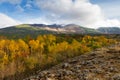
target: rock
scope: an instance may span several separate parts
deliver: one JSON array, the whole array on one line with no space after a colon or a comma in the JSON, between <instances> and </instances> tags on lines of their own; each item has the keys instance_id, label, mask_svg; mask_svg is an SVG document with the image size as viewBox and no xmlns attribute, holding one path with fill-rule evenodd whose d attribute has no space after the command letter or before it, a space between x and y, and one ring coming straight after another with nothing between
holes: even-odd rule
<instances>
[{"instance_id":1,"label":"rock","mask_svg":"<svg viewBox=\"0 0 120 80\"><path fill-rule=\"evenodd\" d=\"M95 68L93 69L92 69L89 71L96 74L100 74L104 72L100 69L98 67L97 69Z\"/></svg>"},{"instance_id":2,"label":"rock","mask_svg":"<svg viewBox=\"0 0 120 80\"><path fill-rule=\"evenodd\" d=\"M70 66L69 63L64 63L62 66L62 68L68 68Z\"/></svg>"},{"instance_id":3,"label":"rock","mask_svg":"<svg viewBox=\"0 0 120 80\"><path fill-rule=\"evenodd\" d=\"M96 78L92 79L95 80L100 80L102 79Z\"/></svg>"},{"instance_id":4,"label":"rock","mask_svg":"<svg viewBox=\"0 0 120 80\"><path fill-rule=\"evenodd\" d=\"M27 80L39 80L39 77L37 76L32 76Z\"/></svg>"},{"instance_id":5,"label":"rock","mask_svg":"<svg viewBox=\"0 0 120 80\"><path fill-rule=\"evenodd\" d=\"M112 80L120 80L120 74L115 74L112 78Z\"/></svg>"},{"instance_id":6,"label":"rock","mask_svg":"<svg viewBox=\"0 0 120 80\"><path fill-rule=\"evenodd\" d=\"M73 64L74 64L78 62L77 60L73 60L68 63Z\"/></svg>"},{"instance_id":7,"label":"rock","mask_svg":"<svg viewBox=\"0 0 120 80\"><path fill-rule=\"evenodd\" d=\"M90 54L90 56L94 56L98 55L94 52Z\"/></svg>"},{"instance_id":8,"label":"rock","mask_svg":"<svg viewBox=\"0 0 120 80\"><path fill-rule=\"evenodd\" d=\"M54 80L56 79L50 78L46 78L46 80Z\"/></svg>"},{"instance_id":9,"label":"rock","mask_svg":"<svg viewBox=\"0 0 120 80\"><path fill-rule=\"evenodd\" d=\"M52 73L47 76L49 77L55 77L55 74L52 74Z\"/></svg>"},{"instance_id":10,"label":"rock","mask_svg":"<svg viewBox=\"0 0 120 80\"><path fill-rule=\"evenodd\" d=\"M46 75L46 74L50 73L47 71L43 71L42 74Z\"/></svg>"},{"instance_id":11,"label":"rock","mask_svg":"<svg viewBox=\"0 0 120 80\"><path fill-rule=\"evenodd\" d=\"M71 71L67 70L66 72L65 70L65 75L72 75L74 73Z\"/></svg>"},{"instance_id":12,"label":"rock","mask_svg":"<svg viewBox=\"0 0 120 80\"><path fill-rule=\"evenodd\" d=\"M81 65L77 65L73 67L75 68L73 69L77 69L77 70L81 68Z\"/></svg>"},{"instance_id":13,"label":"rock","mask_svg":"<svg viewBox=\"0 0 120 80\"><path fill-rule=\"evenodd\" d=\"M114 72L119 71L117 69L111 66L111 67L108 68L109 73L110 72Z\"/></svg>"}]
</instances>

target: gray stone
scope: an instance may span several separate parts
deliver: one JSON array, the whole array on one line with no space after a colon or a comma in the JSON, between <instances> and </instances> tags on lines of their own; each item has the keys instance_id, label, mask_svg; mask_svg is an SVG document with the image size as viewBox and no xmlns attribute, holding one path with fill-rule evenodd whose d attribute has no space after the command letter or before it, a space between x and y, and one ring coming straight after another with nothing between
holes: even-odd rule
<instances>
[{"instance_id":1,"label":"gray stone","mask_svg":"<svg viewBox=\"0 0 120 80\"><path fill-rule=\"evenodd\" d=\"M112 80L120 80L120 74L115 74L112 78Z\"/></svg>"},{"instance_id":2,"label":"gray stone","mask_svg":"<svg viewBox=\"0 0 120 80\"><path fill-rule=\"evenodd\" d=\"M62 68L68 68L70 66L69 63L64 63L62 66Z\"/></svg>"}]
</instances>

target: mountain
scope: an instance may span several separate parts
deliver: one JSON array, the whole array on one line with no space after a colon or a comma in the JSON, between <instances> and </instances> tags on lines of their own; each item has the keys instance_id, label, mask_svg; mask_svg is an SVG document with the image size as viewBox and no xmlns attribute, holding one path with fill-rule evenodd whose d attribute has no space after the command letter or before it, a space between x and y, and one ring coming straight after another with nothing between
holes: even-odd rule
<instances>
[{"instance_id":1,"label":"mountain","mask_svg":"<svg viewBox=\"0 0 120 80\"><path fill-rule=\"evenodd\" d=\"M33 25L29 25L35 28L36 27L38 29L44 30L53 31L59 33L65 33L72 34L70 33L84 34L88 34L92 33L90 34L98 33L95 29L87 28L77 25L74 24L62 25L53 24L51 25L37 24L31 24Z\"/></svg>"},{"instance_id":2,"label":"mountain","mask_svg":"<svg viewBox=\"0 0 120 80\"><path fill-rule=\"evenodd\" d=\"M94 34L99 33L97 30L89 28L87 28L77 25L73 24L63 25L51 24L53 25L38 24L20 24L22 25L13 26L5 28L0 29L0 35L6 35L11 36L12 35L17 36L21 36L32 35L37 36L39 34L61 34L59 33L66 34Z\"/></svg>"},{"instance_id":3,"label":"mountain","mask_svg":"<svg viewBox=\"0 0 120 80\"><path fill-rule=\"evenodd\" d=\"M120 28L118 27L101 27L97 29L99 31L106 34L120 34Z\"/></svg>"}]
</instances>

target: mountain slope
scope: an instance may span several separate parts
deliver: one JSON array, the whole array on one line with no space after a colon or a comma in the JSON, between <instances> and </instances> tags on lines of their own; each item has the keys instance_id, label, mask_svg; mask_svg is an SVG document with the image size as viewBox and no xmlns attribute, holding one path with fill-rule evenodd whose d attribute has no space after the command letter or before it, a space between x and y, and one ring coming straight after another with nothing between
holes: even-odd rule
<instances>
[{"instance_id":1,"label":"mountain slope","mask_svg":"<svg viewBox=\"0 0 120 80\"><path fill-rule=\"evenodd\" d=\"M106 34L120 34L120 28L118 27L101 27L97 29L99 31Z\"/></svg>"},{"instance_id":2,"label":"mountain slope","mask_svg":"<svg viewBox=\"0 0 120 80\"><path fill-rule=\"evenodd\" d=\"M88 28L83 27L78 25L73 24L63 25L56 25L58 24L48 25L38 24L34 24L30 26L35 27L37 27L44 30L53 31L60 33L66 33L70 34L71 33L84 34L93 34L100 33L94 29Z\"/></svg>"},{"instance_id":3,"label":"mountain slope","mask_svg":"<svg viewBox=\"0 0 120 80\"><path fill-rule=\"evenodd\" d=\"M0 29L0 36L7 36L9 39L9 37L12 38L10 37L14 38L18 38L25 37L30 35L31 37L35 37L39 35L40 34L54 34L56 33L51 31L45 30L36 30L36 28L29 27L31 28L27 27L23 27L19 28L15 27L10 27L6 28Z\"/></svg>"}]
</instances>

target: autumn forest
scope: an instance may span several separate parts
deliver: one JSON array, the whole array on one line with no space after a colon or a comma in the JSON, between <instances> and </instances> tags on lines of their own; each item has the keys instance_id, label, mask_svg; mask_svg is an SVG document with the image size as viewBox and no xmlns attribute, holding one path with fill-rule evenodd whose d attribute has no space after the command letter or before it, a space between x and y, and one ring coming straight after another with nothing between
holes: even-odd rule
<instances>
[{"instance_id":1,"label":"autumn forest","mask_svg":"<svg viewBox=\"0 0 120 80\"><path fill-rule=\"evenodd\" d=\"M116 40L105 38L107 37L101 36L91 36L87 35L83 36L78 35L74 36L66 35L68 36L62 35L64 36L56 35L48 34L50 35L40 35L34 39L33 39L29 37L25 39L9 39L1 37L0 40L0 78L4 78L8 76L17 74L28 71L34 69L42 69L47 68L51 66L59 63L68 58L74 57L82 54L87 53L97 48L100 48L104 46L108 46L108 45L116 43Z\"/></svg>"}]
</instances>

